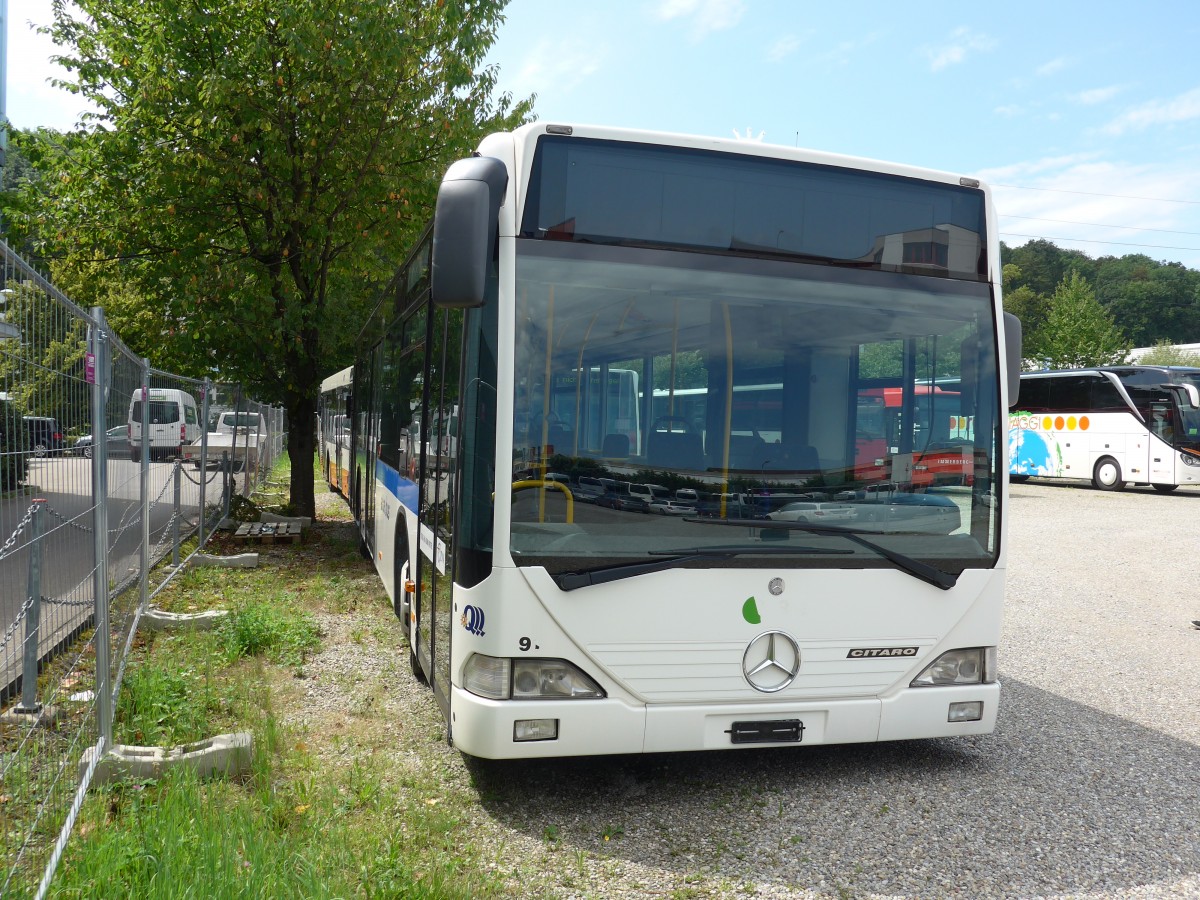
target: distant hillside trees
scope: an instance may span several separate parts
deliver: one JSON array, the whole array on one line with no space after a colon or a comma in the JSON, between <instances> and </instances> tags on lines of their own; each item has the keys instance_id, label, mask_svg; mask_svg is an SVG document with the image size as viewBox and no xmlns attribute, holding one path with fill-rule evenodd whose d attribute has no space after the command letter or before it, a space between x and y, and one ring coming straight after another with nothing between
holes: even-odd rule
<instances>
[{"instance_id":1,"label":"distant hillside trees","mask_svg":"<svg viewBox=\"0 0 1200 900\"><path fill-rule=\"evenodd\" d=\"M1024 331L1024 356L1036 365L1048 358L1059 358L1080 335L1060 331L1090 320L1098 309L1108 317L1109 326L1097 321L1089 326L1090 341L1110 327L1116 331L1098 345L1106 347L1117 334L1125 347L1200 342L1200 272L1176 263L1159 262L1141 254L1094 259L1079 251L1062 249L1045 240L1035 240L1016 248L1001 246L1004 269L1004 308L1021 318ZM1057 317L1052 316L1056 298L1064 293L1068 296ZM1094 304L1083 304L1079 298L1084 286L1091 292ZM1101 364L1098 359L1090 359L1085 365Z\"/></svg>"}]
</instances>

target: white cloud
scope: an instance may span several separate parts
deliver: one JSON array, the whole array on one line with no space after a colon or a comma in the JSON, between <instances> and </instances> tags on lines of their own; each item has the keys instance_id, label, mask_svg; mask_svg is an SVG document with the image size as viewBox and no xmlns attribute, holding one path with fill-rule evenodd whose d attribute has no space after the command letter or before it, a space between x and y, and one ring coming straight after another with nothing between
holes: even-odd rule
<instances>
[{"instance_id":1,"label":"white cloud","mask_svg":"<svg viewBox=\"0 0 1200 900\"><path fill-rule=\"evenodd\" d=\"M1010 104L994 108L994 113L1005 118L1012 118L1022 114L1024 111L1022 107Z\"/></svg>"},{"instance_id":2,"label":"white cloud","mask_svg":"<svg viewBox=\"0 0 1200 900\"><path fill-rule=\"evenodd\" d=\"M1156 259L1178 261L1193 268L1200 267L1200 254L1195 236L1170 232L1194 232L1199 230L1194 206L1171 202L1171 198L1200 196L1200 172L1186 164L1144 164L1105 160L1097 154L1077 154L1024 161L979 172L978 176L993 186L1002 240L1015 247L1033 238L1044 238L1062 247L1082 250L1092 257L1141 253Z\"/></svg>"},{"instance_id":3,"label":"white cloud","mask_svg":"<svg viewBox=\"0 0 1200 900\"><path fill-rule=\"evenodd\" d=\"M1067 66L1067 61L1064 57L1059 57L1044 64L1035 70L1035 74L1040 77L1045 77L1062 70Z\"/></svg>"},{"instance_id":4,"label":"white cloud","mask_svg":"<svg viewBox=\"0 0 1200 900\"><path fill-rule=\"evenodd\" d=\"M1072 100L1083 105L1096 105L1104 103L1111 99L1123 90L1123 87L1116 85L1106 87L1090 89L1078 93L1071 96Z\"/></svg>"},{"instance_id":5,"label":"white cloud","mask_svg":"<svg viewBox=\"0 0 1200 900\"><path fill-rule=\"evenodd\" d=\"M509 77L505 77L505 89L519 99L535 93L542 97L551 95L560 96L568 93L599 70L607 54L607 49L602 46L595 46L578 39L571 40L545 39L537 44L527 56L523 64Z\"/></svg>"},{"instance_id":6,"label":"white cloud","mask_svg":"<svg viewBox=\"0 0 1200 900\"><path fill-rule=\"evenodd\" d=\"M96 110L79 96L51 84L51 79L72 80L69 71L50 61L51 56L64 55L64 49L56 46L48 35L36 32L30 24L44 26L52 23L53 17L49 2L27 3L19 15L9 14L6 110L9 121L18 128L47 127L63 131L73 129L84 112ZM72 6L70 12L77 12Z\"/></svg>"},{"instance_id":7,"label":"white cloud","mask_svg":"<svg viewBox=\"0 0 1200 900\"><path fill-rule=\"evenodd\" d=\"M924 48L924 53L929 60L931 70L936 72L949 66L962 63L970 53L991 50L995 45L995 41L987 36L977 33L966 27L960 27L951 34L947 43L941 46Z\"/></svg>"},{"instance_id":8,"label":"white cloud","mask_svg":"<svg viewBox=\"0 0 1200 900\"><path fill-rule=\"evenodd\" d=\"M831 49L809 61L818 65L847 65L853 62L858 53L878 41L881 36L881 32L871 32L855 40L844 41L835 45Z\"/></svg>"},{"instance_id":9,"label":"white cloud","mask_svg":"<svg viewBox=\"0 0 1200 900\"><path fill-rule=\"evenodd\" d=\"M745 0L661 0L655 16L661 21L670 21L676 19L684 19L689 21L689 36L694 41L699 41L711 33L729 29L738 24L745 12Z\"/></svg>"},{"instance_id":10,"label":"white cloud","mask_svg":"<svg viewBox=\"0 0 1200 900\"><path fill-rule=\"evenodd\" d=\"M802 39L793 34L787 34L776 40L768 49L766 56L767 62L779 62L791 55L802 45Z\"/></svg>"},{"instance_id":11,"label":"white cloud","mask_svg":"<svg viewBox=\"0 0 1200 900\"><path fill-rule=\"evenodd\" d=\"M1103 127L1102 132L1112 135L1120 135L1131 130L1142 130L1154 125L1171 124L1200 118L1200 88L1195 88L1174 98L1166 100L1154 100L1126 111Z\"/></svg>"}]
</instances>

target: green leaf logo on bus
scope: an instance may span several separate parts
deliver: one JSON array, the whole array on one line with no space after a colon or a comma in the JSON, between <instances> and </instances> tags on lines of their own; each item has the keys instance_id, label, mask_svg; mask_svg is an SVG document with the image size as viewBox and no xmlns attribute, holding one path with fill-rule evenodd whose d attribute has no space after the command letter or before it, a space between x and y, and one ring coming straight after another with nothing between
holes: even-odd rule
<instances>
[{"instance_id":1,"label":"green leaf logo on bus","mask_svg":"<svg viewBox=\"0 0 1200 900\"><path fill-rule=\"evenodd\" d=\"M756 601L755 597L751 596L745 602L742 607L742 613L743 617L748 623L757 625L761 623L761 617L757 609Z\"/></svg>"}]
</instances>

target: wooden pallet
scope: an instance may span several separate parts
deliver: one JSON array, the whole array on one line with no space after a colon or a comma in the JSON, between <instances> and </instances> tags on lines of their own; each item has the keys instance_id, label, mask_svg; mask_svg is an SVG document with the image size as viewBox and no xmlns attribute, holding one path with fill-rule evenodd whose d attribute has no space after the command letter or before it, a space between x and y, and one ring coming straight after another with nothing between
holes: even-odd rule
<instances>
[{"instance_id":1,"label":"wooden pallet","mask_svg":"<svg viewBox=\"0 0 1200 900\"><path fill-rule=\"evenodd\" d=\"M300 541L302 529L299 523L243 523L237 529L234 535L235 540L248 543L296 543Z\"/></svg>"}]
</instances>

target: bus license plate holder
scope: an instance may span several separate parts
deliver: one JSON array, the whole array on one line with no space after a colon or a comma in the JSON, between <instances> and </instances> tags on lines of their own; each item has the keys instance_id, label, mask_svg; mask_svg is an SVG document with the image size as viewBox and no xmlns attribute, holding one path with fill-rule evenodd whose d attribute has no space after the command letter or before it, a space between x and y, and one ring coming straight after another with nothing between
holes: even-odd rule
<instances>
[{"instance_id":1,"label":"bus license plate holder","mask_svg":"<svg viewBox=\"0 0 1200 900\"><path fill-rule=\"evenodd\" d=\"M805 727L801 719L779 719L781 720L735 721L727 732L730 736L731 744L760 743L798 743L802 741Z\"/></svg>"}]
</instances>

